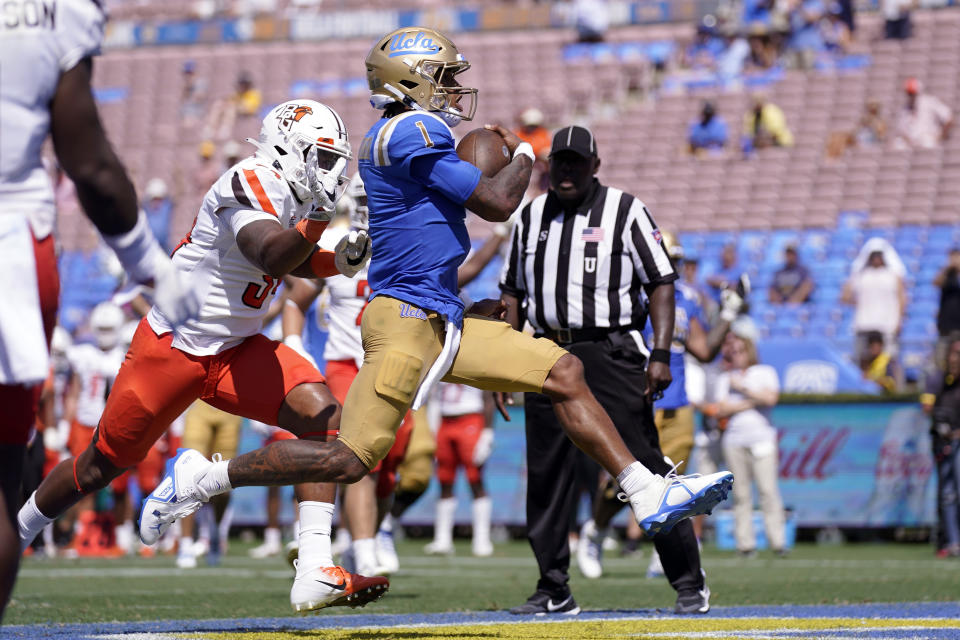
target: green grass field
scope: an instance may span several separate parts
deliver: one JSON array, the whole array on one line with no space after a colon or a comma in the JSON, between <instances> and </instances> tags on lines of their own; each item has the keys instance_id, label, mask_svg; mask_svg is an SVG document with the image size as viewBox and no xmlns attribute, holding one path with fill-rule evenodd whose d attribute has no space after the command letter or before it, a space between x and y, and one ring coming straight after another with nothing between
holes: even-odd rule
<instances>
[{"instance_id":1,"label":"green grass field","mask_svg":"<svg viewBox=\"0 0 960 640\"><path fill-rule=\"evenodd\" d=\"M251 560L247 555L248 546L235 542L219 568L201 566L194 570L176 570L173 557L69 560L25 559L5 624L290 616L288 594L292 572L282 559ZM703 557L714 606L761 604L836 604L869 602L944 601L960 599L960 561L936 559L927 545L863 544L838 546L800 545L789 558L781 559L762 553L755 559L741 559L730 553L706 549ZM523 601L533 590L538 574L527 543L518 541L499 545L493 558L480 559L469 556L469 543L459 542L456 558L424 557L421 552L424 540L400 543L402 571L391 579L391 590L381 601L358 611L365 613L405 613L507 609ZM647 580L643 576L648 558L622 559L611 553L605 563L606 573L600 580L585 580L573 567L571 587L583 609L625 609L673 607L674 593L664 579ZM352 611L338 607L337 614Z\"/></svg>"}]
</instances>

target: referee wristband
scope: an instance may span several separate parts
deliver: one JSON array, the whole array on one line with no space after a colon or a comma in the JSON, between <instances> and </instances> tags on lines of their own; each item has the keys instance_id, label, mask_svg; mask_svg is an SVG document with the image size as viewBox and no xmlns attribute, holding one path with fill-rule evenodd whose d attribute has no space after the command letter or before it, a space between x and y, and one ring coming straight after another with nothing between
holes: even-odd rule
<instances>
[{"instance_id":1,"label":"referee wristband","mask_svg":"<svg viewBox=\"0 0 960 640\"><path fill-rule=\"evenodd\" d=\"M527 142L523 142L517 146L512 156L512 160L514 160L521 155L526 156L532 161L530 162L535 162L535 156L533 152L533 149L531 144Z\"/></svg>"},{"instance_id":2,"label":"referee wristband","mask_svg":"<svg viewBox=\"0 0 960 640\"><path fill-rule=\"evenodd\" d=\"M666 364L669 364L670 358L670 350L656 348L651 351L649 362L658 362Z\"/></svg>"}]
</instances>

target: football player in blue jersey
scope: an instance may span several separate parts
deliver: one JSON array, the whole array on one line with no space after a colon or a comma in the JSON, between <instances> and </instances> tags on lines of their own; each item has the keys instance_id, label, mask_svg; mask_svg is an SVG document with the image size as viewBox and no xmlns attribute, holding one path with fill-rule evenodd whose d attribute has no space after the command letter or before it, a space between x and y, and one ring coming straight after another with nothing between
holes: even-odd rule
<instances>
[{"instance_id":1,"label":"football player in blue jersey","mask_svg":"<svg viewBox=\"0 0 960 640\"><path fill-rule=\"evenodd\" d=\"M470 67L453 42L435 30L411 26L378 39L365 60L372 105L384 115L368 132L358 153L359 169L367 193L373 253L368 279L373 293L361 319L364 361L345 399L338 439L330 443L291 439L233 458L215 483L211 478L184 479L176 487L177 504L200 501L235 486L358 481L388 453L408 408L418 408L440 380L497 391L544 393L553 399L555 410L568 436L617 480L642 527L651 534L672 528L679 520L711 509L725 497L733 482L728 471L704 477L654 475L631 455L613 424L587 387L581 361L548 339L536 339L495 318L506 310L498 300L473 303L460 298L456 273L470 246L465 224L466 208L489 221L506 221L520 204L530 179L534 156L532 148L502 126L487 125L503 137L513 160L491 178L457 156L451 126L473 118L477 89L461 87L456 77ZM173 522L175 509L154 519Z\"/></svg>"}]
</instances>

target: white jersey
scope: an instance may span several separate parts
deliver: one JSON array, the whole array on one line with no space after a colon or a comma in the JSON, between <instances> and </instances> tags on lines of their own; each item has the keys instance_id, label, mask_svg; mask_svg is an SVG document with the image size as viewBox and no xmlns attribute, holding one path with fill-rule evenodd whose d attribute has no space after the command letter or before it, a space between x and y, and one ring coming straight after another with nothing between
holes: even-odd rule
<instances>
[{"instance_id":1,"label":"white jersey","mask_svg":"<svg viewBox=\"0 0 960 640\"><path fill-rule=\"evenodd\" d=\"M173 265L189 277L203 302L198 316L174 330L154 306L146 318L156 334L174 331L173 347L194 355L212 355L237 345L246 338L260 332L271 300L282 280L265 274L242 254L236 242L236 235L247 224L260 220L276 220L285 228L292 228L312 209L313 202L299 203L285 179L263 159L253 156L239 162L222 175L206 194L192 229L173 252Z\"/></svg>"},{"instance_id":2,"label":"white jersey","mask_svg":"<svg viewBox=\"0 0 960 640\"><path fill-rule=\"evenodd\" d=\"M445 417L466 415L470 414L483 413L484 407L483 391L479 389L465 385L449 383L440 383L438 392L441 408L441 415Z\"/></svg>"},{"instance_id":3,"label":"white jersey","mask_svg":"<svg viewBox=\"0 0 960 640\"><path fill-rule=\"evenodd\" d=\"M332 276L325 280L329 295L329 305L327 311L329 333L322 358L327 361L342 360L354 360L359 368L362 363L364 355L361 336L361 315L367 303L370 293L367 277L367 267L352 278L341 275Z\"/></svg>"},{"instance_id":4,"label":"white jersey","mask_svg":"<svg viewBox=\"0 0 960 640\"><path fill-rule=\"evenodd\" d=\"M62 73L70 70L85 58L99 53L104 32L105 14L93 0L8 0L3 3L3 16L0 22L0 148L0 215L19 215L28 217L36 237L44 238L52 231L54 222L54 194L50 178L41 162L41 148L50 130L50 104Z\"/></svg>"},{"instance_id":5,"label":"white jersey","mask_svg":"<svg viewBox=\"0 0 960 640\"><path fill-rule=\"evenodd\" d=\"M98 424L105 407L107 397L125 356L124 350L118 347L105 352L93 344L80 344L70 349L68 356L73 374L79 379L80 385L76 408L76 421L83 425L93 427Z\"/></svg>"}]
</instances>

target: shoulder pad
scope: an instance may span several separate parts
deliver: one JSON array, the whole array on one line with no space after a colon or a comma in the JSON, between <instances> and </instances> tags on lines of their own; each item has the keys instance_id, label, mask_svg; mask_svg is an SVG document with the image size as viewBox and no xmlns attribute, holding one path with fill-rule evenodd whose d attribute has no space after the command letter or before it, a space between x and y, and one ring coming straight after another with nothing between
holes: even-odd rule
<instances>
[{"instance_id":1,"label":"shoulder pad","mask_svg":"<svg viewBox=\"0 0 960 640\"><path fill-rule=\"evenodd\" d=\"M261 211L280 217L288 197L292 195L290 188L279 172L257 158L248 158L230 168L217 182L216 191L219 208L235 208Z\"/></svg>"},{"instance_id":2,"label":"shoulder pad","mask_svg":"<svg viewBox=\"0 0 960 640\"><path fill-rule=\"evenodd\" d=\"M374 163L379 166L402 164L407 158L426 153L455 150L453 134L448 125L436 115L425 111L409 111L395 117L379 130L373 154Z\"/></svg>"}]
</instances>

